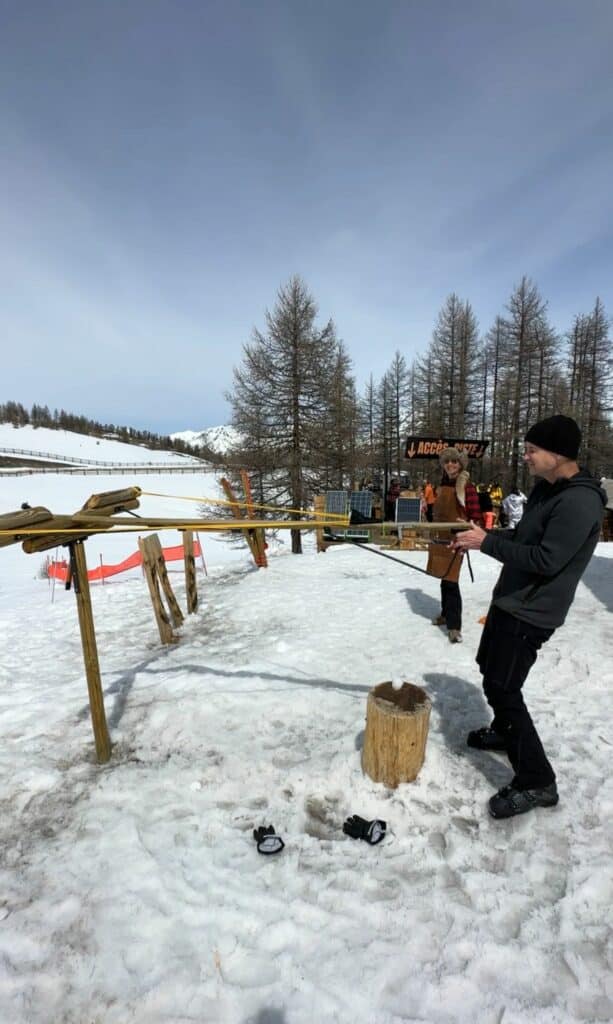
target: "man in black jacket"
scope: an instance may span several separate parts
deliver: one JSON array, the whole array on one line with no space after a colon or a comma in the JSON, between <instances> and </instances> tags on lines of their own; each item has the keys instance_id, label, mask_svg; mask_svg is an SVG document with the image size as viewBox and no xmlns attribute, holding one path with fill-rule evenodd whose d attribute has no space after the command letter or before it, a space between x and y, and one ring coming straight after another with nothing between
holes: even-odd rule
<instances>
[{"instance_id":1,"label":"man in black jacket","mask_svg":"<svg viewBox=\"0 0 613 1024\"><path fill-rule=\"evenodd\" d=\"M591 557L599 537L606 497L596 480L576 464L581 436L577 423L567 416L555 415L536 424L526 433L524 457L530 474L541 478L530 494L523 516L515 530L486 532L476 526L456 537L454 548L480 550L504 564L496 584L476 659L483 677L484 693L495 714L491 726L469 732L467 744L477 749L506 751L514 771L513 780L489 800L490 813L496 818L508 818L539 806L548 807L558 804L556 778L521 694L523 685L541 647L564 622L579 581Z\"/></svg>"}]
</instances>

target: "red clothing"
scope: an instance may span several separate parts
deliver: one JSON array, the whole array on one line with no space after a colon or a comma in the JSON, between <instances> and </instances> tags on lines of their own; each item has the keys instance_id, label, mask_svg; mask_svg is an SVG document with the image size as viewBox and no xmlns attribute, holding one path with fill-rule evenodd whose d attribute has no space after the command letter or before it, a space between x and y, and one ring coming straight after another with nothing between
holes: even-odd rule
<instances>
[{"instance_id":1,"label":"red clothing","mask_svg":"<svg viewBox=\"0 0 613 1024\"><path fill-rule=\"evenodd\" d=\"M483 527L484 524L483 517L476 489L472 483L467 482L465 492L465 513L467 521L472 520L477 525Z\"/></svg>"}]
</instances>

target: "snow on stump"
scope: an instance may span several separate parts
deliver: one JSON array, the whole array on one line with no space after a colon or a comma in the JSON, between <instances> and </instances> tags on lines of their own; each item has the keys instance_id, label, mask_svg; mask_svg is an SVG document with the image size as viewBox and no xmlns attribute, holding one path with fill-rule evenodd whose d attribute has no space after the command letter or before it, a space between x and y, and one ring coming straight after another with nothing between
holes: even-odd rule
<instances>
[{"instance_id":1,"label":"snow on stump","mask_svg":"<svg viewBox=\"0 0 613 1024\"><path fill-rule=\"evenodd\" d=\"M395 690L391 682L384 682L373 688L368 695L366 725L362 757L362 769L374 782L382 782L389 788L395 788L401 783L415 781L424 761L431 705L425 690L407 682Z\"/></svg>"}]
</instances>

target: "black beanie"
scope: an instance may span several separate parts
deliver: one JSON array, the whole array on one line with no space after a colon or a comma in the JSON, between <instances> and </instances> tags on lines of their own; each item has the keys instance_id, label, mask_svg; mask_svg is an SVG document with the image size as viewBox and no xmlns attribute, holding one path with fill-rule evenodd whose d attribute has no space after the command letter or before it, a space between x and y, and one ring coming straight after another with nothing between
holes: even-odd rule
<instances>
[{"instance_id":1,"label":"black beanie","mask_svg":"<svg viewBox=\"0 0 613 1024\"><path fill-rule=\"evenodd\" d=\"M530 428L525 436L525 441L533 444L550 452L564 456L576 461L581 441L581 432L577 423L572 418L562 415L555 415L537 423Z\"/></svg>"}]
</instances>

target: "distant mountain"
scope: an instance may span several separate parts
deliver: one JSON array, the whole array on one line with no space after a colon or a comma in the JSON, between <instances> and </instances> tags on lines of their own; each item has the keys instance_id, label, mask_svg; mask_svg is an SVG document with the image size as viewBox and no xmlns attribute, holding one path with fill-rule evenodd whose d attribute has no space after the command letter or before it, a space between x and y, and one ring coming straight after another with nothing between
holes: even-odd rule
<instances>
[{"instance_id":1,"label":"distant mountain","mask_svg":"<svg viewBox=\"0 0 613 1024\"><path fill-rule=\"evenodd\" d=\"M217 454L224 455L240 444L240 435L231 425L222 425L198 431L187 430L170 434L172 441L178 440L191 447L205 446Z\"/></svg>"}]
</instances>

